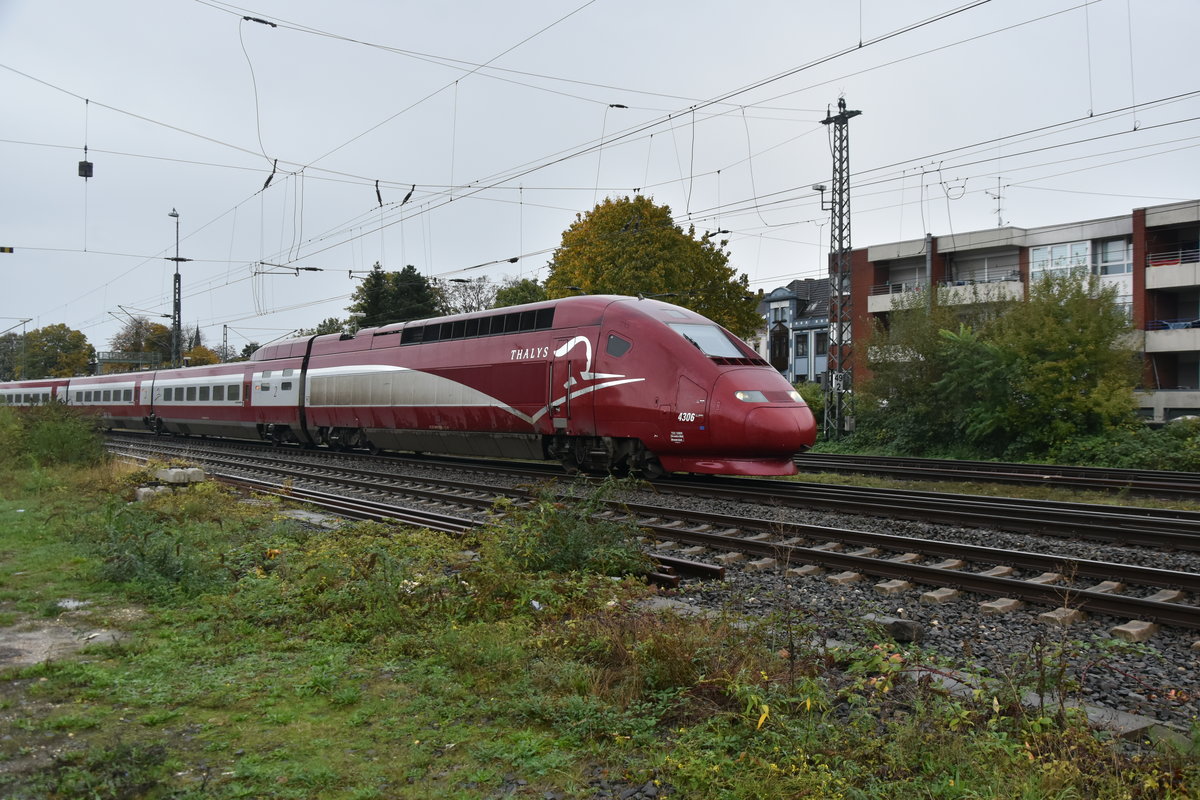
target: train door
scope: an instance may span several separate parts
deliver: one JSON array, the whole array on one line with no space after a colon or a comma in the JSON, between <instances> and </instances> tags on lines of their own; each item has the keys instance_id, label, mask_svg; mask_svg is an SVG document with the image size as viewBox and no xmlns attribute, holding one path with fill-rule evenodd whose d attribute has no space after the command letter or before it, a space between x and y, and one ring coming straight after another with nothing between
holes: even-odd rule
<instances>
[{"instance_id":1,"label":"train door","mask_svg":"<svg viewBox=\"0 0 1200 800\"><path fill-rule=\"evenodd\" d=\"M586 336L558 337L554 342L549 373L548 392L549 414L554 431L581 435L590 433L593 427L591 417L592 401L585 387L592 379L592 365L593 355L592 342Z\"/></svg>"}]
</instances>

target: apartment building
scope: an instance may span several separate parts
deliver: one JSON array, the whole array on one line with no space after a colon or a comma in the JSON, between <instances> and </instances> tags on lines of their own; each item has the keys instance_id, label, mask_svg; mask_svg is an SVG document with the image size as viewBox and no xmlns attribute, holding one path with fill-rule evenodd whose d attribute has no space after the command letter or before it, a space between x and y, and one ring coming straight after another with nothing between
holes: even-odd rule
<instances>
[{"instance_id":1,"label":"apartment building","mask_svg":"<svg viewBox=\"0 0 1200 800\"><path fill-rule=\"evenodd\" d=\"M1086 269L1116 289L1118 300L1130 316L1146 366L1139 396L1141 413L1149 422L1162 423L1186 415L1200 415L1200 199L1136 209L1125 215L1032 228L1003 227L866 246L851 252L849 295L852 312L852 341L864 342L874 320L889 315L897 301L913 300L913 293L923 293L929 302L958 305L1000 298L1024 299L1030 283L1045 275ZM801 280L763 296L760 306L768 325L760 349L784 375L795 381L817 379L825 362L811 358L813 344L799 345L794 337L810 330L803 298L818 295ZM780 325L792 329L791 352L786 356L771 349L785 344ZM816 307L828 322L828 281L812 281L824 285L824 297ZM853 348L850 358L857 373L862 367L863 351Z\"/></svg>"}]
</instances>

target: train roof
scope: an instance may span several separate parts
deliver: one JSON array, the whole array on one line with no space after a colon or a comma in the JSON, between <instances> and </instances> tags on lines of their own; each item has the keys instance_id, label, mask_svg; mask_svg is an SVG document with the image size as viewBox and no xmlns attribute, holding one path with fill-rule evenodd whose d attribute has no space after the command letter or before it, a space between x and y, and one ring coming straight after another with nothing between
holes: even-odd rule
<instances>
[{"instance_id":1,"label":"train roof","mask_svg":"<svg viewBox=\"0 0 1200 800\"><path fill-rule=\"evenodd\" d=\"M580 295L514 306L408 321L361 329L353 334L328 334L316 337L313 348L324 353L343 352L370 349L374 337L398 335L402 339L406 330L411 332L428 326L514 316L526 321L505 327L504 332L547 329L552 326L541 322L552 317L554 327L569 327L597 324L607 309L615 303L636 304L652 315L661 318L672 316L689 319L702 318L695 312L653 299L620 295ZM311 337L290 339L264 346L253 354L251 361L265 361L304 355Z\"/></svg>"}]
</instances>

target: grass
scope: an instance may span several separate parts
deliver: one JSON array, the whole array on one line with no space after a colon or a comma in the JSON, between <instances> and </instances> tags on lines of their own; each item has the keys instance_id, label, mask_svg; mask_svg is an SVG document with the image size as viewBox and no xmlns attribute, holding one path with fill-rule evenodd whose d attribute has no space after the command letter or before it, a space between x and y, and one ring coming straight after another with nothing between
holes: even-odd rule
<instances>
[{"instance_id":1,"label":"grass","mask_svg":"<svg viewBox=\"0 0 1200 800\"><path fill-rule=\"evenodd\" d=\"M797 610L770 620L745 620L731 612L687 619L648 611L639 602L652 590L619 574L639 562L622 544L634 531L605 527L593 552L581 512L588 500L564 508L545 494L527 507L504 506L477 542L375 524L349 524L334 532L314 530L211 486L144 504L125 503L138 474L104 466L0 474L0 612L9 624L45 625L62 597L91 601L72 621L123 628L122 637L63 658L0 673L0 791L7 798L451 798L592 796L596 778L631 787L657 782L662 798L1183 798L1196 790L1197 752L1109 743L1068 712L1026 710L1016 701L1023 685L982 685L975 697L952 698L904 672L931 657L889 642L834 650L810 646L817 628ZM541 528L551 531L552 553L537 543Z\"/></svg>"}]
</instances>

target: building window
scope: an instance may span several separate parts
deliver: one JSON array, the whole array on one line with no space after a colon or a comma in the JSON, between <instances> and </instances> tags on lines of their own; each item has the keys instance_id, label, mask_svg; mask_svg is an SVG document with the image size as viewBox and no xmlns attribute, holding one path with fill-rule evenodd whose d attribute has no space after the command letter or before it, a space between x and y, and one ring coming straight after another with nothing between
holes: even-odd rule
<instances>
[{"instance_id":1,"label":"building window","mask_svg":"<svg viewBox=\"0 0 1200 800\"><path fill-rule=\"evenodd\" d=\"M1046 275L1065 275L1080 270L1090 270L1090 241L1082 241L1030 248L1030 279L1035 281Z\"/></svg>"},{"instance_id":2,"label":"building window","mask_svg":"<svg viewBox=\"0 0 1200 800\"><path fill-rule=\"evenodd\" d=\"M795 335L794 348L794 354L796 358L806 358L808 354L809 337L807 333L799 333Z\"/></svg>"},{"instance_id":3,"label":"building window","mask_svg":"<svg viewBox=\"0 0 1200 800\"><path fill-rule=\"evenodd\" d=\"M819 332L815 334L814 341L814 355L819 356L827 355L828 349L828 332Z\"/></svg>"},{"instance_id":4,"label":"building window","mask_svg":"<svg viewBox=\"0 0 1200 800\"><path fill-rule=\"evenodd\" d=\"M1132 243L1123 238L1106 240L1099 243L1097 255L1097 272L1101 275L1124 274L1133 272Z\"/></svg>"}]
</instances>

